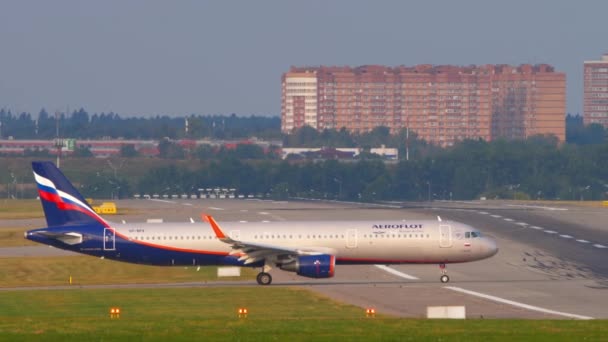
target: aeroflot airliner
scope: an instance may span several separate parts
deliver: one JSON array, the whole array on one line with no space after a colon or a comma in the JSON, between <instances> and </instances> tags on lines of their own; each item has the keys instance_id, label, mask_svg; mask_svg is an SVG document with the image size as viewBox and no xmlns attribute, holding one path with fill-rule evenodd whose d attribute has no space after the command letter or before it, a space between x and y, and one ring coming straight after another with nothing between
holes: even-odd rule
<instances>
[{"instance_id":1,"label":"aeroflot airliner","mask_svg":"<svg viewBox=\"0 0 608 342\"><path fill-rule=\"evenodd\" d=\"M444 283L450 281L444 265L479 260L495 255L498 250L495 241L469 226L458 222L437 220L373 221L331 221L246 223L226 222L221 226L210 216L203 216L204 223L148 223L118 224L109 222L96 214L65 176L51 162L32 162L33 169L48 227L26 231L25 238L63 249L103 258L133 263L168 266L189 265L231 265L263 268L257 276L257 283L268 286L273 280L268 271L274 267L310 278L331 278L337 264L439 264L441 271L440 281Z\"/></svg>"}]
</instances>

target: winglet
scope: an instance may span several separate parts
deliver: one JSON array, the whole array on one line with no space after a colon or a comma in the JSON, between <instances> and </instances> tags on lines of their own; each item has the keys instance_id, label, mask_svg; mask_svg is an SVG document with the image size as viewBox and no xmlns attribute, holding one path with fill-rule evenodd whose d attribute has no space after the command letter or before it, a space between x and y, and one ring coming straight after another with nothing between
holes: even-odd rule
<instances>
[{"instance_id":1,"label":"winglet","mask_svg":"<svg viewBox=\"0 0 608 342\"><path fill-rule=\"evenodd\" d=\"M225 235L217 223L213 218L212 216L208 215L203 215L203 219L208 222L209 222L212 228L218 239L226 239L226 237Z\"/></svg>"}]
</instances>

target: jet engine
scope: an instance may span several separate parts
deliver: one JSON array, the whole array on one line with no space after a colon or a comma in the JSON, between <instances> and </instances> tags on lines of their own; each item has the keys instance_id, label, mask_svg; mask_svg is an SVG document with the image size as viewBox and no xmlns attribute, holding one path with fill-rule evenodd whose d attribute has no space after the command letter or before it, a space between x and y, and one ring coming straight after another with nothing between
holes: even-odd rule
<instances>
[{"instance_id":1,"label":"jet engine","mask_svg":"<svg viewBox=\"0 0 608 342\"><path fill-rule=\"evenodd\" d=\"M291 261L276 265L281 269L286 271L295 272L301 276L312 278L330 278L334 276L335 262L335 256L324 254L318 255L306 255L298 256Z\"/></svg>"}]
</instances>

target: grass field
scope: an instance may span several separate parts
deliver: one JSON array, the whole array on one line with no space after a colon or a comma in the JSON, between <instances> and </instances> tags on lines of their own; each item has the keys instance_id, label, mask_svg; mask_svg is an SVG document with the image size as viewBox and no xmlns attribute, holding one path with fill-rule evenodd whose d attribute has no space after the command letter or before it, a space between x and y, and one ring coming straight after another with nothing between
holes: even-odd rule
<instances>
[{"instance_id":1,"label":"grass field","mask_svg":"<svg viewBox=\"0 0 608 342\"><path fill-rule=\"evenodd\" d=\"M194 282L200 282L217 280L217 267L210 266L201 268L197 271L197 267L168 267L137 265L108 260L87 256L63 256L55 257L0 258L0 287L42 286L69 285L70 276L74 285L119 284ZM221 278L224 280L255 279L256 269L242 268L240 277Z\"/></svg>"},{"instance_id":2,"label":"grass field","mask_svg":"<svg viewBox=\"0 0 608 342\"><path fill-rule=\"evenodd\" d=\"M8 247L29 246L33 246L35 245L39 246L41 245L30 240L24 239L24 232L28 230L28 228L10 228L4 228L0 229L0 247Z\"/></svg>"},{"instance_id":3,"label":"grass field","mask_svg":"<svg viewBox=\"0 0 608 342\"><path fill-rule=\"evenodd\" d=\"M14 200L0 199L0 219L16 219L35 218L39 218L44 217L41 204L39 200L34 199L28 200Z\"/></svg>"},{"instance_id":4,"label":"grass field","mask_svg":"<svg viewBox=\"0 0 608 342\"><path fill-rule=\"evenodd\" d=\"M270 341L319 340L333 341L354 340L378 341L429 340L482 340L486 341L499 340L562 341L603 340L608 332L608 323L603 321L466 320L462 321L399 319L379 315L374 318L365 318L364 309L338 303L305 290L279 287L245 287L236 288L84 290L14 291L0 292L0 340L15 341L40 340L48 341L61 340L83 341L120 340L172 341L247 340ZM114 306L121 307L121 318L109 319L109 309ZM239 319L236 312L239 307L246 307L249 311L248 317Z\"/></svg>"}]
</instances>

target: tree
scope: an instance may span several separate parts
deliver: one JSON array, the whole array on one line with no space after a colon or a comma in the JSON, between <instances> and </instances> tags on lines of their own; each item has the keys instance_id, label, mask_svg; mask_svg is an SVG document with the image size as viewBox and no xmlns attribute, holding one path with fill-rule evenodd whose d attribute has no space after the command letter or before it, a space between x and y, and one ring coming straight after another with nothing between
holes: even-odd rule
<instances>
[{"instance_id":1,"label":"tree","mask_svg":"<svg viewBox=\"0 0 608 342\"><path fill-rule=\"evenodd\" d=\"M120 149L120 154L122 157L131 158L139 156L139 154L134 145L132 144L123 144Z\"/></svg>"}]
</instances>

